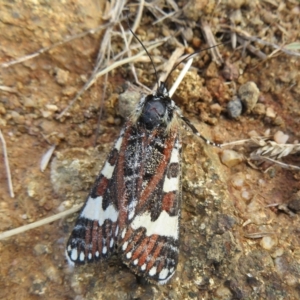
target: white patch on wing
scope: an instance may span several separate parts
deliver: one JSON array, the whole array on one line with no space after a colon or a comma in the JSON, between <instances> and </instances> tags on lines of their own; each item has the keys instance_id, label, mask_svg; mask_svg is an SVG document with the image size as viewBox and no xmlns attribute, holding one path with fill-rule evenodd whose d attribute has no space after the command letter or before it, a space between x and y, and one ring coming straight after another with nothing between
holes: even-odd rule
<instances>
[{"instance_id":1,"label":"white patch on wing","mask_svg":"<svg viewBox=\"0 0 300 300\"><path fill-rule=\"evenodd\" d=\"M168 282L172 276L173 276L175 272L171 273L168 277L164 279L160 279L158 282L158 284L162 285Z\"/></svg>"},{"instance_id":2,"label":"white patch on wing","mask_svg":"<svg viewBox=\"0 0 300 300\"><path fill-rule=\"evenodd\" d=\"M160 272L159 275L159 279L162 280L166 279L167 275L168 277L169 271L167 268L163 268Z\"/></svg>"},{"instance_id":3,"label":"white patch on wing","mask_svg":"<svg viewBox=\"0 0 300 300\"><path fill-rule=\"evenodd\" d=\"M127 241L123 244L122 249L124 251L125 251L128 245L128 242Z\"/></svg>"},{"instance_id":4,"label":"white patch on wing","mask_svg":"<svg viewBox=\"0 0 300 300\"><path fill-rule=\"evenodd\" d=\"M167 212L163 210L156 221L151 221L151 217L149 212L145 212L144 214L136 216L133 220L131 224L132 229L135 230L142 227L146 228L146 235L149 236L156 234L162 236L167 236L175 238L173 239L178 239L179 227L178 229L179 223L179 218L176 214L176 216L170 216Z\"/></svg>"},{"instance_id":5,"label":"white patch on wing","mask_svg":"<svg viewBox=\"0 0 300 300\"><path fill-rule=\"evenodd\" d=\"M110 248L112 248L114 244L114 239L111 239L110 244Z\"/></svg>"},{"instance_id":6,"label":"white patch on wing","mask_svg":"<svg viewBox=\"0 0 300 300\"><path fill-rule=\"evenodd\" d=\"M91 198L90 196L83 210L80 215L82 217L92 220L98 220L99 226L102 226L104 222L106 219L110 219L112 222L116 222L118 218L118 212L111 203L106 209L107 210L103 210L102 205L103 198L104 197L100 196L96 198Z\"/></svg>"},{"instance_id":7,"label":"white patch on wing","mask_svg":"<svg viewBox=\"0 0 300 300\"><path fill-rule=\"evenodd\" d=\"M129 213L128 215L128 219L130 220L134 217L135 213L135 209L138 202L136 199L134 199L129 203L128 208Z\"/></svg>"},{"instance_id":8,"label":"white patch on wing","mask_svg":"<svg viewBox=\"0 0 300 300\"><path fill-rule=\"evenodd\" d=\"M84 261L85 257L84 253L82 251L79 256L80 261Z\"/></svg>"},{"instance_id":9,"label":"white patch on wing","mask_svg":"<svg viewBox=\"0 0 300 300\"><path fill-rule=\"evenodd\" d=\"M123 139L123 136L122 136L124 132L125 131L122 131L120 136L117 141L114 148L118 150L119 151L120 150Z\"/></svg>"},{"instance_id":10,"label":"white patch on wing","mask_svg":"<svg viewBox=\"0 0 300 300\"><path fill-rule=\"evenodd\" d=\"M154 276L156 274L157 268L156 267L152 267L149 272L150 277L151 276Z\"/></svg>"},{"instance_id":11,"label":"white patch on wing","mask_svg":"<svg viewBox=\"0 0 300 300\"><path fill-rule=\"evenodd\" d=\"M179 157L180 153L179 155L180 144L178 140L177 140L175 144L173 149L172 150L170 161L170 163L179 163Z\"/></svg>"},{"instance_id":12,"label":"white patch on wing","mask_svg":"<svg viewBox=\"0 0 300 300\"><path fill-rule=\"evenodd\" d=\"M115 170L115 164L113 167L107 160L101 172L101 174L105 176L107 179L111 179L111 178L113 174L114 168Z\"/></svg>"},{"instance_id":13,"label":"white patch on wing","mask_svg":"<svg viewBox=\"0 0 300 300\"><path fill-rule=\"evenodd\" d=\"M72 249L70 257L73 261L76 261L78 257L78 253L76 248Z\"/></svg>"},{"instance_id":14,"label":"white patch on wing","mask_svg":"<svg viewBox=\"0 0 300 300\"><path fill-rule=\"evenodd\" d=\"M166 194L167 193L174 191L178 191L179 189L179 177L175 177L171 178L165 177L164 180L163 190Z\"/></svg>"},{"instance_id":15,"label":"white patch on wing","mask_svg":"<svg viewBox=\"0 0 300 300\"><path fill-rule=\"evenodd\" d=\"M126 228L124 228L121 235L122 239L125 237L126 232Z\"/></svg>"},{"instance_id":16,"label":"white patch on wing","mask_svg":"<svg viewBox=\"0 0 300 300\"><path fill-rule=\"evenodd\" d=\"M74 261L72 261L68 252L69 251L65 251L65 254L68 262L70 266L73 266L71 267L75 266L75 265Z\"/></svg>"}]
</instances>

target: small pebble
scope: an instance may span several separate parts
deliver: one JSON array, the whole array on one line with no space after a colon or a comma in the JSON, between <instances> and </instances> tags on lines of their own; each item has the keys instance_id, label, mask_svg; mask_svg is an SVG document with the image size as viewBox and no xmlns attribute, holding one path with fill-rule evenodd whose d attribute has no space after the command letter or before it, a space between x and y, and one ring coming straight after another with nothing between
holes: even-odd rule
<instances>
[{"instance_id":1,"label":"small pebble","mask_svg":"<svg viewBox=\"0 0 300 300\"><path fill-rule=\"evenodd\" d=\"M264 133L265 138L266 137L270 137L271 131L269 127L268 130L267 128L265 132Z\"/></svg>"},{"instance_id":2,"label":"small pebble","mask_svg":"<svg viewBox=\"0 0 300 300\"><path fill-rule=\"evenodd\" d=\"M46 254L50 252L48 246L43 244L36 244L33 249L36 256L37 254L38 256L44 254Z\"/></svg>"},{"instance_id":3,"label":"small pebble","mask_svg":"<svg viewBox=\"0 0 300 300\"><path fill-rule=\"evenodd\" d=\"M33 108L38 106L38 103L31 98L28 98L26 97L23 102L24 107L29 108Z\"/></svg>"},{"instance_id":4,"label":"small pebble","mask_svg":"<svg viewBox=\"0 0 300 300\"><path fill-rule=\"evenodd\" d=\"M6 114L6 110L2 103L0 103L0 114L5 115Z\"/></svg>"},{"instance_id":5,"label":"small pebble","mask_svg":"<svg viewBox=\"0 0 300 300\"><path fill-rule=\"evenodd\" d=\"M276 116L276 114L273 108L271 107L267 107L266 112L266 116L270 118L275 118Z\"/></svg>"},{"instance_id":6,"label":"small pebble","mask_svg":"<svg viewBox=\"0 0 300 300\"><path fill-rule=\"evenodd\" d=\"M227 107L227 112L230 118L234 118L234 119L240 116L242 112L242 105L241 101L238 97L234 97L231 101L228 102Z\"/></svg>"},{"instance_id":7,"label":"small pebble","mask_svg":"<svg viewBox=\"0 0 300 300\"><path fill-rule=\"evenodd\" d=\"M200 47L201 43L201 39L200 39L197 37L193 37L192 42L193 47L198 48Z\"/></svg>"},{"instance_id":8,"label":"small pebble","mask_svg":"<svg viewBox=\"0 0 300 300\"><path fill-rule=\"evenodd\" d=\"M56 77L56 82L61 85L66 85L68 82L69 72L61 69L60 68L56 68L55 70L56 74L55 79Z\"/></svg>"},{"instance_id":9,"label":"small pebble","mask_svg":"<svg viewBox=\"0 0 300 300\"><path fill-rule=\"evenodd\" d=\"M210 106L210 110L212 114L218 116L220 115L222 111L222 107L219 105L221 104L215 103Z\"/></svg>"},{"instance_id":10,"label":"small pebble","mask_svg":"<svg viewBox=\"0 0 300 300\"><path fill-rule=\"evenodd\" d=\"M284 126L285 123L284 122L283 118L280 116L276 116L272 123L273 124L276 126Z\"/></svg>"},{"instance_id":11,"label":"small pebble","mask_svg":"<svg viewBox=\"0 0 300 300\"><path fill-rule=\"evenodd\" d=\"M273 259L274 258L282 256L284 252L284 249L282 248L278 248L276 249L275 250L271 255Z\"/></svg>"},{"instance_id":12,"label":"small pebble","mask_svg":"<svg viewBox=\"0 0 300 300\"><path fill-rule=\"evenodd\" d=\"M252 111L254 114L259 115L265 115L266 111L266 109L265 105L261 103L257 103L254 107Z\"/></svg>"},{"instance_id":13,"label":"small pebble","mask_svg":"<svg viewBox=\"0 0 300 300\"><path fill-rule=\"evenodd\" d=\"M51 111L55 111L54 112L58 110L58 107L56 105L50 104L48 104L45 106L47 110Z\"/></svg>"},{"instance_id":14,"label":"small pebble","mask_svg":"<svg viewBox=\"0 0 300 300\"><path fill-rule=\"evenodd\" d=\"M62 94L65 96L71 96L76 94L77 90L77 88L69 86L67 87L62 90Z\"/></svg>"},{"instance_id":15,"label":"small pebble","mask_svg":"<svg viewBox=\"0 0 300 300\"><path fill-rule=\"evenodd\" d=\"M289 137L290 136L285 134L281 131L277 131L274 135L274 141L279 144L286 144L287 140L288 142Z\"/></svg>"},{"instance_id":16,"label":"small pebble","mask_svg":"<svg viewBox=\"0 0 300 300\"><path fill-rule=\"evenodd\" d=\"M257 137L260 135L256 132L258 131L252 130L248 133L249 138L250 137Z\"/></svg>"},{"instance_id":17,"label":"small pebble","mask_svg":"<svg viewBox=\"0 0 300 300\"><path fill-rule=\"evenodd\" d=\"M241 196L245 201L248 201L252 199L253 195L250 191L245 189L245 190L242 191Z\"/></svg>"},{"instance_id":18,"label":"small pebble","mask_svg":"<svg viewBox=\"0 0 300 300\"><path fill-rule=\"evenodd\" d=\"M232 177L231 182L233 186L233 187L239 190L244 186L245 182L245 178L243 174L239 172L240 173L235 174L233 178Z\"/></svg>"},{"instance_id":19,"label":"small pebble","mask_svg":"<svg viewBox=\"0 0 300 300\"><path fill-rule=\"evenodd\" d=\"M300 191L298 191L298 192L292 195L291 199L288 204L288 208L292 210L297 212L300 211Z\"/></svg>"},{"instance_id":20,"label":"small pebble","mask_svg":"<svg viewBox=\"0 0 300 300\"><path fill-rule=\"evenodd\" d=\"M259 94L260 93L259 90L254 82L250 81L240 86L239 90L238 91L238 95L239 95L242 102L245 106L247 110L247 112L251 112L258 100Z\"/></svg>"},{"instance_id":21,"label":"small pebble","mask_svg":"<svg viewBox=\"0 0 300 300\"><path fill-rule=\"evenodd\" d=\"M141 96L142 95L138 92L134 91L128 89L123 93L119 95L118 102L118 106L119 114L125 119L129 117L130 115L134 110L138 101L140 100Z\"/></svg>"},{"instance_id":22,"label":"small pebble","mask_svg":"<svg viewBox=\"0 0 300 300\"><path fill-rule=\"evenodd\" d=\"M12 118L15 123L20 125L25 123L25 118L24 116L19 114L18 112L14 111L12 111L11 114Z\"/></svg>"},{"instance_id":23,"label":"small pebble","mask_svg":"<svg viewBox=\"0 0 300 300\"><path fill-rule=\"evenodd\" d=\"M190 42L193 38L193 30L189 27L188 27L182 31L183 37L187 40L185 41Z\"/></svg>"},{"instance_id":24,"label":"small pebble","mask_svg":"<svg viewBox=\"0 0 300 300\"><path fill-rule=\"evenodd\" d=\"M237 80L240 74L239 75L239 70L237 66L226 61L224 67L221 72L223 76L226 80L231 80L229 81L236 80Z\"/></svg>"},{"instance_id":25,"label":"small pebble","mask_svg":"<svg viewBox=\"0 0 300 300\"><path fill-rule=\"evenodd\" d=\"M266 236L262 238L260 242L261 247L267 250L269 250L273 247L277 245L277 238L274 236Z\"/></svg>"},{"instance_id":26,"label":"small pebble","mask_svg":"<svg viewBox=\"0 0 300 300\"><path fill-rule=\"evenodd\" d=\"M258 181L258 185L261 187L265 187L266 185L266 181L263 179L259 179Z\"/></svg>"},{"instance_id":27,"label":"small pebble","mask_svg":"<svg viewBox=\"0 0 300 300\"><path fill-rule=\"evenodd\" d=\"M47 287L47 285L46 280L41 279L37 278L33 281L32 285L29 290L31 294L38 295L44 295L46 291Z\"/></svg>"},{"instance_id":28,"label":"small pebble","mask_svg":"<svg viewBox=\"0 0 300 300\"><path fill-rule=\"evenodd\" d=\"M60 274L58 269L53 266L48 266L45 271L45 273L49 280L55 283L60 284L62 280L61 279Z\"/></svg>"},{"instance_id":29,"label":"small pebble","mask_svg":"<svg viewBox=\"0 0 300 300\"><path fill-rule=\"evenodd\" d=\"M223 151L221 155L221 159L222 163L228 167L232 167L237 165L243 161L244 159L243 155L233 150L231 150L227 149Z\"/></svg>"}]
</instances>

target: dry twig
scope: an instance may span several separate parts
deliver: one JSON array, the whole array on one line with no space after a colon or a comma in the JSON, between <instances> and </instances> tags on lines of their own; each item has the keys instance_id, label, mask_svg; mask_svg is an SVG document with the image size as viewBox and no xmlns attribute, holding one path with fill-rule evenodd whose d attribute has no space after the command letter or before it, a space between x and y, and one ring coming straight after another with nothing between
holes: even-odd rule
<instances>
[{"instance_id":1,"label":"dry twig","mask_svg":"<svg viewBox=\"0 0 300 300\"><path fill-rule=\"evenodd\" d=\"M109 66L105 69L100 71L94 76L92 80L88 81L88 82L84 87L84 88L79 91L75 97L69 104L61 113L56 119L60 119L70 108L81 95L93 85L97 78L98 78L113 70L114 69L123 65L131 62L135 60L146 53L145 52L144 50L134 56L123 59L115 62ZM151 47L148 48L148 52L149 51L163 44L163 42L167 39L163 39Z\"/></svg>"},{"instance_id":2,"label":"dry twig","mask_svg":"<svg viewBox=\"0 0 300 300\"><path fill-rule=\"evenodd\" d=\"M9 191L11 198L14 198L14 194L12 182L11 175L8 158L6 144L6 142L2 133L1 128L0 130L0 139L2 143L3 148L3 152L4 160L6 171L7 176L8 184Z\"/></svg>"},{"instance_id":3,"label":"dry twig","mask_svg":"<svg viewBox=\"0 0 300 300\"><path fill-rule=\"evenodd\" d=\"M300 48L300 43L298 42L293 42L289 44L282 46L266 41L254 36L252 36L247 32L236 27L224 24L222 24L221 27L226 29L223 31L226 32L229 28L230 32L234 32L237 34L239 41L243 41L256 42L263 45L268 46L269 46L284 53L288 55L295 56L300 56L300 53L295 51L290 51L293 50L299 50Z\"/></svg>"},{"instance_id":4,"label":"dry twig","mask_svg":"<svg viewBox=\"0 0 300 300\"><path fill-rule=\"evenodd\" d=\"M200 25L201 27L202 32L205 39L210 48L211 56L212 54L212 60L218 64L218 65L222 65L223 63L223 59L218 49L218 47L214 46L217 44L215 40L214 36L209 25L206 21L202 20Z\"/></svg>"},{"instance_id":5,"label":"dry twig","mask_svg":"<svg viewBox=\"0 0 300 300\"><path fill-rule=\"evenodd\" d=\"M32 229L48 224L67 216L76 212L83 206L81 205L77 205L75 206L74 206L70 209L65 211L49 217L23 226L10 230L0 233L0 240L22 233L31 229Z\"/></svg>"},{"instance_id":6,"label":"dry twig","mask_svg":"<svg viewBox=\"0 0 300 300\"><path fill-rule=\"evenodd\" d=\"M236 141L230 143L222 144L221 147L224 148L225 146L242 145L248 146L248 148L252 150L247 160L252 166L251 160L260 161L267 161L273 164L276 164L283 168L294 170L300 170L300 167L279 161L282 158L293 154L300 153L300 144L278 144L277 142L273 141L268 138L258 136L260 137L253 137L249 139L242 140Z\"/></svg>"},{"instance_id":7,"label":"dry twig","mask_svg":"<svg viewBox=\"0 0 300 300\"><path fill-rule=\"evenodd\" d=\"M89 34L93 34L106 28L113 25L115 25L111 23L107 23L109 24L102 25L92 29L90 29L81 33L68 37L48 47L46 47L42 48L35 52L31 54L23 56L19 58L0 64L0 67L5 68L9 67L16 64L29 60L38 56L55 48L64 44L83 37Z\"/></svg>"}]
</instances>

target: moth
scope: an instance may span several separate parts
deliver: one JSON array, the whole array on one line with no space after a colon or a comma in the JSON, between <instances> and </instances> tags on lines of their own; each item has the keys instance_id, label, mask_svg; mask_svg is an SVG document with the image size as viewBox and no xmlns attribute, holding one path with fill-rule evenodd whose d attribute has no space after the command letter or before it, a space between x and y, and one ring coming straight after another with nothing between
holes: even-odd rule
<instances>
[{"instance_id":1,"label":"moth","mask_svg":"<svg viewBox=\"0 0 300 300\"><path fill-rule=\"evenodd\" d=\"M67 243L66 254L70 263L77 264L105 260L116 252L121 256L123 262L137 275L145 277L148 281L164 285L174 275L178 261L179 245L179 230L181 203L181 139L180 132L181 120L190 127L195 134L202 138L208 143L215 145L204 138L181 112L169 95L164 83L160 83L158 89L152 94L142 97L131 117L125 124L89 194L76 222L75 226Z\"/></svg>"},{"instance_id":2,"label":"moth","mask_svg":"<svg viewBox=\"0 0 300 300\"><path fill-rule=\"evenodd\" d=\"M115 253L119 254L126 265L135 273L153 283L166 284L174 274L178 263L179 245L179 229L181 205L181 141L180 128L182 122L188 126L194 134L200 137L209 145L221 146L211 142L201 135L190 121L182 115L180 110L169 96L165 82L159 82L155 66L152 59L147 50L133 31L129 29L142 46L151 60L157 79L157 90L152 94L142 96L131 116L125 124L90 192L80 213L66 246L66 255L70 264L82 264L97 261L103 261ZM188 56L184 60L196 55L199 51ZM179 62L168 75L177 67Z\"/></svg>"}]
</instances>

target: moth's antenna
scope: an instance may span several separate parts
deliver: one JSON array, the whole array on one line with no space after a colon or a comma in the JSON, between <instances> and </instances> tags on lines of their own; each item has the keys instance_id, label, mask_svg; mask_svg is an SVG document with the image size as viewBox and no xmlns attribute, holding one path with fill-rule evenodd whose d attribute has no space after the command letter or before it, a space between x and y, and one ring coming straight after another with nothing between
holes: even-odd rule
<instances>
[{"instance_id":1,"label":"moth's antenna","mask_svg":"<svg viewBox=\"0 0 300 300\"><path fill-rule=\"evenodd\" d=\"M186 57L177 63L172 69L165 80L166 83L167 81L174 70L183 62L200 53L200 52L208 50L224 44L228 43L230 42L226 42L224 43L220 43L213 46L201 49L190 54Z\"/></svg>"},{"instance_id":2,"label":"moth's antenna","mask_svg":"<svg viewBox=\"0 0 300 300\"><path fill-rule=\"evenodd\" d=\"M146 48L138 37L132 30L130 27L128 14L127 13L127 18L128 26L130 31L140 44L145 51L148 56L149 57L155 72L156 79L157 85L158 90L159 88L159 81L156 68L151 56L150 55Z\"/></svg>"}]
</instances>

